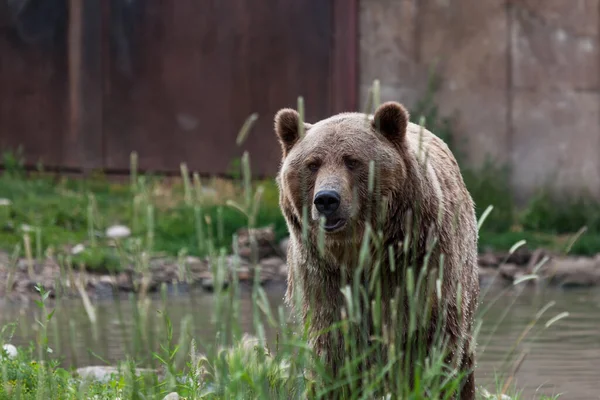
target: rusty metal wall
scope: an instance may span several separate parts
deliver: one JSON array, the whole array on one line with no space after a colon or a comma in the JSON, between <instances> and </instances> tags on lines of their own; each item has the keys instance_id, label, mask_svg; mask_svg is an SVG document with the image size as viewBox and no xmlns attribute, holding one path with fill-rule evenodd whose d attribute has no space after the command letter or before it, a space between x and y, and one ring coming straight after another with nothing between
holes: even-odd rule
<instances>
[{"instance_id":1,"label":"rusty metal wall","mask_svg":"<svg viewBox=\"0 0 600 400\"><path fill-rule=\"evenodd\" d=\"M68 19L63 21L52 45L25 43L14 26L0 27L0 150L23 145L28 162L32 164L41 159L47 166L128 171L130 152L137 151L141 169L174 173L184 161L190 169L205 174L224 174L245 149L250 152L253 172L259 175L273 175L278 167L280 151L273 132L273 116L280 107L295 107L299 94L305 98L307 120L317 120L335 112L356 109L356 10L352 2L299 0L292 2L281 0L257 2L250 0L187 0L169 1L151 0L128 2L120 0L62 0L70 10ZM246 118L253 113L258 113L258 120L243 147L236 146L235 139Z\"/></svg>"}]
</instances>

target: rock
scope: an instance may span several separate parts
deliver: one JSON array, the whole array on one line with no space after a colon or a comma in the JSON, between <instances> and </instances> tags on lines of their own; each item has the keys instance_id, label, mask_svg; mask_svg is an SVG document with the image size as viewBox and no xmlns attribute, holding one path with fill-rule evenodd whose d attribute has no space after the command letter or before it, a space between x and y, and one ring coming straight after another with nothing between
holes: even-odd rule
<instances>
[{"instance_id":1,"label":"rock","mask_svg":"<svg viewBox=\"0 0 600 400\"><path fill-rule=\"evenodd\" d=\"M597 260L592 258L577 257L565 257L552 260L541 268L541 275L552 285L564 287L586 287L595 286L600 284L600 266Z\"/></svg>"},{"instance_id":2,"label":"rock","mask_svg":"<svg viewBox=\"0 0 600 400\"><path fill-rule=\"evenodd\" d=\"M532 254L527 266L527 269L528 273L532 273L536 272L536 267L543 268L543 264L548 263L547 259L544 263L541 263L543 259L547 256L546 251L543 249L536 249Z\"/></svg>"},{"instance_id":3,"label":"rock","mask_svg":"<svg viewBox=\"0 0 600 400\"><path fill-rule=\"evenodd\" d=\"M105 232L106 237L113 239L117 239L129 237L131 235L131 231L127 226L119 225L114 225L108 228L107 227L106 234Z\"/></svg>"},{"instance_id":4,"label":"rock","mask_svg":"<svg viewBox=\"0 0 600 400\"><path fill-rule=\"evenodd\" d=\"M114 367L98 366L90 366L86 367L78 368L75 372L84 380L91 380L98 381L104 383L108 382L113 374L116 375L118 374L118 370Z\"/></svg>"},{"instance_id":5,"label":"rock","mask_svg":"<svg viewBox=\"0 0 600 400\"><path fill-rule=\"evenodd\" d=\"M29 268L30 261L28 259L24 258L20 258L17 262L17 269L21 270L22 271L27 271ZM34 270L35 268L35 262L33 259L32 261L34 265Z\"/></svg>"},{"instance_id":6,"label":"rock","mask_svg":"<svg viewBox=\"0 0 600 400\"><path fill-rule=\"evenodd\" d=\"M520 247L520 248L516 250L513 254L509 255L507 259L506 256L501 257L500 260L501 261L507 260L504 262L515 264L519 266L527 265L532 257L532 252L528 249L524 247Z\"/></svg>"},{"instance_id":7,"label":"rock","mask_svg":"<svg viewBox=\"0 0 600 400\"><path fill-rule=\"evenodd\" d=\"M109 381L113 375L119 375L120 372L118 368L110 366L90 366L86 367L77 368L76 373L84 380L91 380L100 382L105 383ZM136 369L135 371L136 375L149 374L147 373L156 374L157 371L150 369Z\"/></svg>"},{"instance_id":8,"label":"rock","mask_svg":"<svg viewBox=\"0 0 600 400\"><path fill-rule=\"evenodd\" d=\"M180 398L179 394L175 392L171 392L173 393L170 393L163 398L163 400L179 400Z\"/></svg>"},{"instance_id":9,"label":"rock","mask_svg":"<svg viewBox=\"0 0 600 400\"><path fill-rule=\"evenodd\" d=\"M133 290L133 285L131 277L128 273L122 272L118 274L116 279L118 288L121 290L125 291L129 291Z\"/></svg>"},{"instance_id":10,"label":"rock","mask_svg":"<svg viewBox=\"0 0 600 400\"><path fill-rule=\"evenodd\" d=\"M263 284L274 279L277 279L281 277L280 271L282 266L285 265L285 261L279 257L270 257L260 261L260 265L261 269L260 274L260 278L261 284Z\"/></svg>"},{"instance_id":11,"label":"rock","mask_svg":"<svg viewBox=\"0 0 600 400\"><path fill-rule=\"evenodd\" d=\"M281 265L285 264L284 260L279 257L270 257L263 259L260 261L260 265L263 270L278 271L281 266Z\"/></svg>"},{"instance_id":12,"label":"rock","mask_svg":"<svg viewBox=\"0 0 600 400\"><path fill-rule=\"evenodd\" d=\"M507 281L512 282L514 281L517 276L519 272L519 267L516 265L512 263L505 263L500 266L498 271L499 275Z\"/></svg>"},{"instance_id":13,"label":"rock","mask_svg":"<svg viewBox=\"0 0 600 400\"><path fill-rule=\"evenodd\" d=\"M75 255L81 253L85 250L85 246L82 244L78 244L71 249L71 254Z\"/></svg>"},{"instance_id":14,"label":"rock","mask_svg":"<svg viewBox=\"0 0 600 400\"><path fill-rule=\"evenodd\" d=\"M155 283L159 285L164 282L170 283L179 281L179 266L173 263L164 262L162 263L158 263L151 268L152 272L151 280Z\"/></svg>"},{"instance_id":15,"label":"rock","mask_svg":"<svg viewBox=\"0 0 600 400\"><path fill-rule=\"evenodd\" d=\"M242 282L250 281L252 279L252 275L249 269L250 268L244 267L240 268L239 268L237 272L239 281Z\"/></svg>"},{"instance_id":16,"label":"rock","mask_svg":"<svg viewBox=\"0 0 600 400\"><path fill-rule=\"evenodd\" d=\"M502 394L498 394L498 395L490 393L487 389L481 387L480 392L481 394L483 399L490 400L513 400L508 395Z\"/></svg>"},{"instance_id":17,"label":"rock","mask_svg":"<svg viewBox=\"0 0 600 400\"><path fill-rule=\"evenodd\" d=\"M497 269L489 267L479 267L479 282L481 287L488 287L498 282L498 278L499 272Z\"/></svg>"},{"instance_id":18,"label":"rock","mask_svg":"<svg viewBox=\"0 0 600 400\"><path fill-rule=\"evenodd\" d=\"M597 44L598 26L598 1L584 1L577 7L573 7L573 3L561 1L524 1L522 6L514 7L512 26L512 62L513 84L516 89L527 90L557 90L562 91L566 88L572 88L576 90L596 90L600 82L597 72L599 66L598 59L599 53Z\"/></svg>"},{"instance_id":19,"label":"rock","mask_svg":"<svg viewBox=\"0 0 600 400\"><path fill-rule=\"evenodd\" d=\"M215 287L215 280L211 277L212 278L208 278L202 279L202 280L201 284L204 289L210 292L214 291ZM227 288L229 284L228 280L225 279L222 283L222 289L223 289Z\"/></svg>"},{"instance_id":20,"label":"rock","mask_svg":"<svg viewBox=\"0 0 600 400\"><path fill-rule=\"evenodd\" d=\"M99 277L98 282L100 284L108 285L113 286L115 283L114 278L109 275L103 275Z\"/></svg>"},{"instance_id":21,"label":"rock","mask_svg":"<svg viewBox=\"0 0 600 400\"><path fill-rule=\"evenodd\" d=\"M478 263L480 266L487 267L496 267L498 266L500 262L495 254L494 254L490 252L487 252L478 256Z\"/></svg>"},{"instance_id":22,"label":"rock","mask_svg":"<svg viewBox=\"0 0 600 400\"><path fill-rule=\"evenodd\" d=\"M268 227L254 229L250 230L246 228L239 229L237 232L238 237L237 242L239 254L240 257L249 260L252 258L255 249L259 260L271 256L278 255L274 244L275 240L275 235L273 226L266 226Z\"/></svg>"},{"instance_id":23,"label":"rock","mask_svg":"<svg viewBox=\"0 0 600 400\"><path fill-rule=\"evenodd\" d=\"M279 274L282 279L286 279L288 274L288 270L289 268L287 264L288 263L285 263L281 265L279 269Z\"/></svg>"},{"instance_id":24,"label":"rock","mask_svg":"<svg viewBox=\"0 0 600 400\"><path fill-rule=\"evenodd\" d=\"M496 67L510 62L507 40L497 40L510 34L506 5L500 2L488 1L453 0L449 1L411 1L416 9L415 32L419 32L420 26L427 26L427 34L415 44L417 50L406 55L406 60L419 61L411 70L426 74L427 66L438 65L434 70L440 73L440 85L434 96L441 115L453 116L452 124L456 131L455 139L464 144L465 161L474 166L484 165L489 156L490 161L504 164L512 155L504 150L510 140L510 128L506 116L509 106L505 99L509 78L508 69ZM385 50L390 40L384 36L379 39L381 52ZM415 87L419 81L411 76L402 86ZM385 30L397 31L405 28L393 28L391 24ZM458 8L464 10L469 12L457 12ZM479 133L471 136L470 131ZM372 62L376 63L377 57Z\"/></svg>"},{"instance_id":25,"label":"rock","mask_svg":"<svg viewBox=\"0 0 600 400\"><path fill-rule=\"evenodd\" d=\"M282 239L279 244L279 248L281 253L285 260L286 259L287 259L288 248L289 244L289 237L285 237L287 238Z\"/></svg>"},{"instance_id":26,"label":"rock","mask_svg":"<svg viewBox=\"0 0 600 400\"><path fill-rule=\"evenodd\" d=\"M3 347L3 353L0 353L1 356L5 356L3 355L6 354L7 358L12 359L16 358L18 354L17 348L14 345L10 344L4 344Z\"/></svg>"},{"instance_id":27,"label":"rock","mask_svg":"<svg viewBox=\"0 0 600 400\"><path fill-rule=\"evenodd\" d=\"M201 269L206 269L207 265L203 260L198 257L193 256L190 256L186 257L185 262L190 271L195 271Z\"/></svg>"},{"instance_id":28,"label":"rock","mask_svg":"<svg viewBox=\"0 0 600 400\"><path fill-rule=\"evenodd\" d=\"M35 288L37 284L36 282L32 280L27 278L23 278L23 279L16 280L15 285L14 283L15 290L19 293L25 293L29 292L34 293L38 293Z\"/></svg>"},{"instance_id":29,"label":"rock","mask_svg":"<svg viewBox=\"0 0 600 400\"><path fill-rule=\"evenodd\" d=\"M552 180L552 190L557 193L572 193L583 188L590 194L597 195L600 191L600 160L597 156L597 149L600 145L600 135L589 135L597 128L600 106L600 99L595 93L584 90L563 90L549 91L544 89L515 91L513 98L513 144L511 173L514 190L524 197L535 195L535 189L541 181ZM569 140L565 141L564 131L569 131ZM578 63L569 61L573 65Z\"/></svg>"},{"instance_id":30,"label":"rock","mask_svg":"<svg viewBox=\"0 0 600 400\"><path fill-rule=\"evenodd\" d=\"M94 288L96 297L99 298L111 298L116 284L115 280L110 276L104 275L93 281L91 286Z\"/></svg>"}]
</instances>

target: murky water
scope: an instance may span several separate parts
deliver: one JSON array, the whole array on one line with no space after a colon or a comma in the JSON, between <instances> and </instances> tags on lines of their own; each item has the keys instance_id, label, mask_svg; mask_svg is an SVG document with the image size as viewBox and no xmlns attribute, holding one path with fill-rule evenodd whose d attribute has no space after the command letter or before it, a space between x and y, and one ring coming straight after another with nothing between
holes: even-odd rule
<instances>
[{"instance_id":1,"label":"murky water","mask_svg":"<svg viewBox=\"0 0 600 400\"><path fill-rule=\"evenodd\" d=\"M502 382L519 364L513 381L521 391L524 399L538 398L540 394L549 395L562 394L562 399L600 399L600 289L562 291L556 290L537 291L533 289L503 292L495 289L485 294L480 311L488 310L482 315L477 372L478 384L494 389L497 376ZM144 355L151 361L149 349L159 351L159 342L166 335L161 298L157 295L150 304L146 328L136 332L135 327L142 324L137 318L134 305L126 299L116 302L109 299L95 302L99 330L95 337L81 300L70 300L59 303L52 321L47 327L54 355L64 355L63 366L103 365L102 359L110 363L124 359L126 354ZM214 304L214 297L200 291L190 291L184 294L168 296L164 307L173 324L175 341L179 338L183 319L192 316L189 327L200 344L214 341L215 329L211 321ZM40 309L32 303L26 306L0 303L0 326L16 321L17 330L12 341L17 344L26 344L36 341L41 332L36 319L40 319ZM244 293L240 308L241 323L244 330L253 332L251 293ZM268 299L274 308L281 304L285 288L280 285L267 289ZM534 327L528 330L528 326L539 311L549 304L554 304L545 311ZM570 313L567 317L545 327L549 320L564 312ZM514 350L514 355L504 362L524 332L529 332ZM273 337L274 331L268 331L268 336Z\"/></svg>"}]
</instances>

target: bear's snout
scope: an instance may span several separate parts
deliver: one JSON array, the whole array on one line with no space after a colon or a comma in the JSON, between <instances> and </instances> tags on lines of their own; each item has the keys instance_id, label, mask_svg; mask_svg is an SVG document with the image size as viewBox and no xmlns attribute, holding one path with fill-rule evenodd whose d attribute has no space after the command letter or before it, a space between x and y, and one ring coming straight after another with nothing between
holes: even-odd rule
<instances>
[{"instance_id":1,"label":"bear's snout","mask_svg":"<svg viewBox=\"0 0 600 400\"><path fill-rule=\"evenodd\" d=\"M315 194L313 203L319 215L325 218L324 230L328 232L332 232L340 230L345 224L345 219L341 217L339 212L341 203L341 196L336 190L321 190Z\"/></svg>"},{"instance_id":2,"label":"bear's snout","mask_svg":"<svg viewBox=\"0 0 600 400\"><path fill-rule=\"evenodd\" d=\"M336 191L330 190L322 190L317 193L314 200L314 203L319 213L326 217L330 217L339 207L340 203L340 195Z\"/></svg>"}]
</instances>

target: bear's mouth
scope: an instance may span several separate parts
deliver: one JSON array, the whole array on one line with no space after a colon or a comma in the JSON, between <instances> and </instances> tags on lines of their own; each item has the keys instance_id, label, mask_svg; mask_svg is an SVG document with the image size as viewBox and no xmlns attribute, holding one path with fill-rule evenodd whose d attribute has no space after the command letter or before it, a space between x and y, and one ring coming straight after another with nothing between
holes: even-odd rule
<instances>
[{"instance_id":1,"label":"bear's mouth","mask_svg":"<svg viewBox=\"0 0 600 400\"><path fill-rule=\"evenodd\" d=\"M326 232L331 233L336 232L343 228L346 223L345 219L341 218L331 218L327 219L323 227Z\"/></svg>"}]
</instances>

